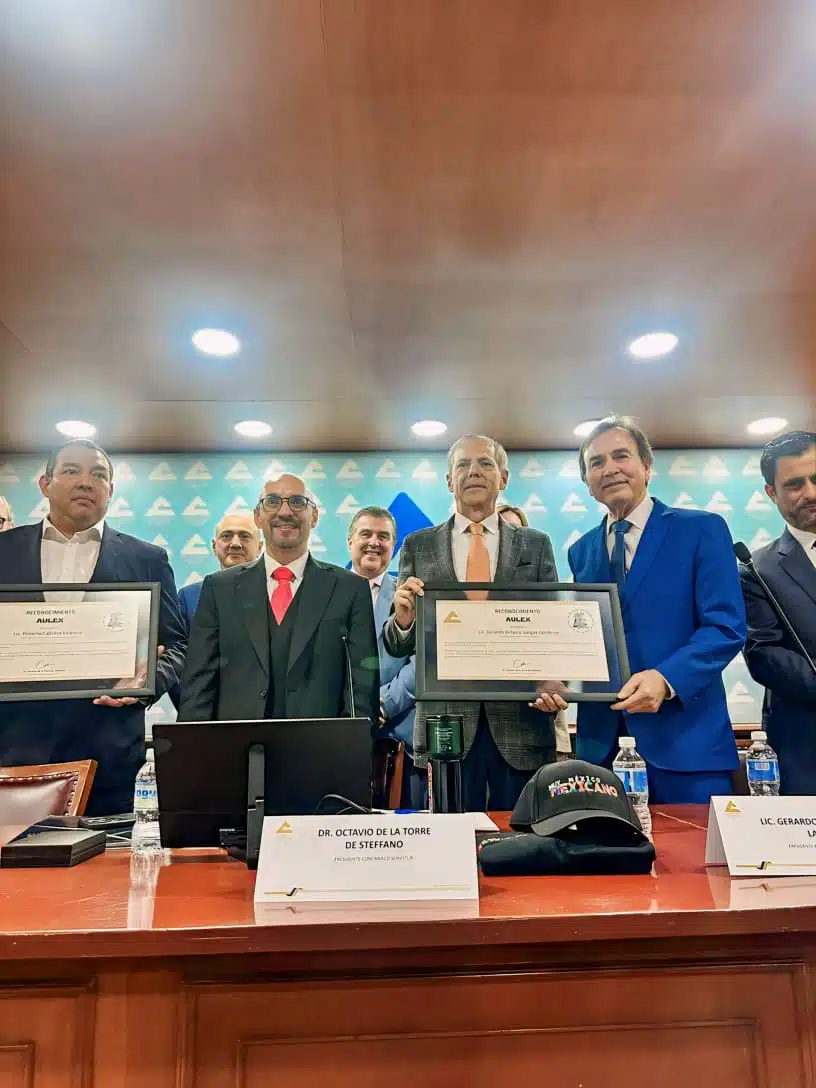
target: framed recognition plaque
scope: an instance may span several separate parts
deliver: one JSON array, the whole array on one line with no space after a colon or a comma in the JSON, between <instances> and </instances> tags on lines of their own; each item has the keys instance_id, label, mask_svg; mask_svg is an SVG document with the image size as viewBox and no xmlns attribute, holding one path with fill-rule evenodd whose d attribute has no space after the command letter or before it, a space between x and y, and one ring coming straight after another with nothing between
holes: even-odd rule
<instances>
[{"instance_id":1,"label":"framed recognition plaque","mask_svg":"<svg viewBox=\"0 0 816 1088\"><path fill-rule=\"evenodd\" d=\"M159 609L161 588L159 583L61 584L0 586L0 701L19 701L41 699L92 699L102 695L148 697L155 695Z\"/></svg>"},{"instance_id":2,"label":"framed recognition plaque","mask_svg":"<svg viewBox=\"0 0 816 1088\"><path fill-rule=\"evenodd\" d=\"M454 583L426 583L423 597L417 597L416 664L416 699L440 701L503 700L531 701L542 691L558 692L568 701L616 701L618 692L630 675L617 589L615 584L533 583Z\"/></svg>"}]
</instances>

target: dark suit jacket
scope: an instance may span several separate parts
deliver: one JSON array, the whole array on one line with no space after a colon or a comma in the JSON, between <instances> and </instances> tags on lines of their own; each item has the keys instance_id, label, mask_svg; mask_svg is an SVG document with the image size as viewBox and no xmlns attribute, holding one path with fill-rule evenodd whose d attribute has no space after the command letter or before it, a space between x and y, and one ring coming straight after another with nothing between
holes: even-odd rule
<instances>
[{"instance_id":1,"label":"dark suit jacket","mask_svg":"<svg viewBox=\"0 0 816 1088\"><path fill-rule=\"evenodd\" d=\"M745 649L745 658L752 677L766 689L763 711L763 722L771 744L779 756L782 793L804 795L816 794L816 675L768 603L756 577L746 568L740 568L748 620L748 637ZM755 565L784 610L812 659L816 660L816 570L793 535L786 529L780 537L753 554Z\"/></svg>"},{"instance_id":2,"label":"dark suit jacket","mask_svg":"<svg viewBox=\"0 0 816 1088\"><path fill-rule=\"evenodd\" d=\"M87 814L102 814L132 810L134 779L145 757L145 713L143 705L109 708L96 706L90 701L81 699L0 703L0 765L34 764L92 758L100 762L90 800ZM167 648L157 667L157 698L175 684L183 664L186 638L181 620L172 569L164 550L117 531L106 523L91 583L136 582L158 582L162 585L159 624L159 643ZM41 584L42 524L25 525L0 535L0 584Z\"/></svg>"},{"instance_id":3,"label":"dark suit jacket","mask_svg":"<svg viewBox=\"0 0 816 1088\"><path fill-rule=\"evenodd\" d=\"M200 596L202 583L198 582L183 587L178 591L178 595L181 617L188 635L192 626L192 622L197 608Z\"/></svg>"},{"instance_id":4,"label":"dark suit jacket","mask_svg":"<svg viewBox=\"0 0 816 1088\"><path fill-rule=\"evenodd\" d=\"M742 648L745 636L745 615L729 529L719 514L668 507L657 499L638 545L620 602L631 673L656 668L676 691L676 698L664 702L656 714L626 714L626 724L644 758L658 768L681 772L726 771L737 767L738 761L721 672ZM577 757L601 765L617 747L619 715L603 703L581 702L578 710ZM582 537L569 550L569 565L577 583L612 583L604 520Z\"/></svg>"},{"instance_id":5,"label":"dark suit jacket","mask_svg":"<svg viewBox=\"0 0 816 1088\"><path fill-rule=\"evenodd\" d=\"M298 600L288 662L286 709L288 718L329 718L349 715L351 709L346 680L346 657L343 636L347 638L352 670L356 716L368 717L376 729L379 706L379 666L370 590L367 580L339 567L315 561L310 556L297 594ZM186 663L181 682L180 720L264 720L270 683L269 605L263 556L253 563L220 571L205 577L193 624Z\"/></svg>"},{"instance_id":6,"label":"dark suit jacket","mask_svg":"<svg viewBox=\"0 0 816 1088\"><path fill-rule=\"evenodd\" d=\"M504 759L513 767L520 770L533 770L556 758L552 717L521 702L484 703L492 736ZM539 531L507 525L499 519L499 550L495 580L506 582L539 582L558 581L550 537ZM425 581L458 582L452 558L452 518L447 522L409 535L401 545L399 577L400 583L413 575ZM417 704L414 734L414 762L421 766L427 763L426 717L439 714L454 714L463 716L465 752L469 751L476 734L481 702L454 702L442 703L422 701ZM392 614L382 631L385 649L394 656L403 657L415 652L415 626L405 633L400 631Z\"/></svg>"}]
</instances>

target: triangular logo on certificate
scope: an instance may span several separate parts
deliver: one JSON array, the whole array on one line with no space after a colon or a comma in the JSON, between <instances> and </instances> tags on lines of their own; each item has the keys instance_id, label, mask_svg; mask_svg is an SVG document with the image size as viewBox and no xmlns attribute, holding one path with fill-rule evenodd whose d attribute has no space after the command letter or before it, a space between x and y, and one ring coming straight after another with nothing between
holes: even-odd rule
<instances>
[{"instance_id":1,"label":"triangular logo on certificate","mask_svg":"<svg viewBox=\"0 0 816 1088\"><path fill-rule=\"evenodd\" d=\"M731 800L726 803L724 811L727 813L740 813L741 810L735 801Z\"/></svg>"},{"instance_id":2,"label":"triangular logo on certificate","mask_svg":"<svg viewBox=\"0 0 816 1088\"><path fill-rule=\"evenodd\" d=\"M292 834L293 832L290 823L285 819L276 830L276 834Z\"/></svg>"},{"instance_id":3,"label":"triangular logo on certificate","mask_svg":"<svg viewBox=\"0 0 816 1088\"><path fill-rule=\"evenodd\" d=\"M461 619L455 610L451 610L444 618L443 622L457 624L462 622Z\"/></svg>"}]
</instances>

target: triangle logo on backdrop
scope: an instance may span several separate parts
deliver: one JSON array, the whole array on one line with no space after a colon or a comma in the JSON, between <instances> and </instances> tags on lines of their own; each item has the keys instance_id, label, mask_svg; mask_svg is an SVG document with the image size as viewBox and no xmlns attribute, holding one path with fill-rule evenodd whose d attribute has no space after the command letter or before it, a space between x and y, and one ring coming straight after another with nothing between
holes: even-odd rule
<instances>
[{"instance_id":1,"label":"triangle logo on backdrop","mask_svg":"<svg viewBox=\"0 0 816 1088\"><path fill-rule=\"evenodd\" d=\"M734 509L722 491L715 491L705 508L708 512L714 512L722 514L727 513Z\"/></svg>"},{"instance_id":2,"label":"triangle logo on backdrop","mask_svg":"<svg viewBox=\"0 0 816 1088\"><path fill-rule=\"evenodd\" d=\"M545 472L538 460L531 458L526 463L519 473L520 478L537 478L545 475Z\"/></svg>"},{"instance_id":3,"label":"triangle logo on backdrop","mask_svg":"<svg viewBox=\"0 0 816 1088\"><path fill-rule=\"evenodd\" d=\"M697 476L697 471L692 462L686 456L677 456L668 470L668 475L674 477L693 476Z\"/></svg>"},{"instance_id":4,"label":"triangle logo on backdrop","mask_svg":"<svg viewBox=\"0 0 816 1088\"><path fill-rule=\"evenodd\" d=\"M325 553L327 548L318 533L313 530L310 535L309 540L309 551L314 554Z\"/></svg>"},{"instance_id":5,"label":"triangle logo on backdrop","mask_svg":"<svg viewBox=\"0 0 816 1088\"><path fill-rule=\"evenodd\" d=\"M184 587L191 585L199 583L203 581L203 576L199 573L197 571L193 571L187 578L184 583Z\"/></svg>"},{"instance_id":6,"label":"triangle logo on backdrop","mask_svg":"<svg viewBox=\"0 0 816 1088\"><path fill-rule=\"evenodd\" d=\"M358 480L363 478L363 474L358 465L354 460L346 460L336 474L336 480Z\"/></svg>"},{"instance_id":7,"label":"triangle logo on backdrop","mask_svg":"<svg viewBox=\"0 0 816 1088\"><path fill-rule=\"evenodd\" d=\"M337 515L352 515L358 511L361 507L361 505L352 494L347 494L336 510Z\"/></svg>"},{"instance_id":8,"label":"triangle logo on backdrop","mask_svg":"<svg viewBox=\"0 0 816 1088\"><path fill-rule=\"evenodd\" d=\"M133 512L126 500L122 497L116 497L111 503L107 512L107 517L112 518L128 518L133 516Z\"/></svg>"},{"instance_id":9,"label":"triangle logo on backdrop","mask_svg":"<svg viewBox=\"0 0 816 1088\"><path fill-rule=\"evenodd\" d=\"M428 459L422 459L418 464L412 474L413 479L433 480L437 479L437 473L433 466L432 462Z\"/></svg>"},{"instance_id":10,"label":"triangle logo on backdrop","mask_svg":"<svg viewBox=\"0 0 816 1088\"><path fill-rule=\"evenodd\" d=\"M245 463L240 460L234 464L225 475L225 479L231 481L245 481L253 478L251 471Z\"/></svg>"},{"instance_id":11,"label":"triangle logo on backdrop","mask_svg":"<svg viewBox=\"0 0 816 1088\"><path fill-rule=\"evenodd\" d=\"M192 517L209 517L209 511L206 502L200 496L196 496L183 510L183 516Z\"/></svg>"},{"instance_id":12,"label":"triangle logo on backdrop","mask_svg":"<svg viewBox=\"0 0 816 1088\"><path fill-rule=\"evenodd\" d=\"M523 504L522 509L525 513L547 513L547 507L535 493L531 493L526 502Z\"/></svg>"},{"instance_id":13,"label":"triangle logo on backdrop","mask_svg":"<svg viewBox=\"0 0 816 1088\"><path fill-rule=\"evenodd\" d=\"M752 455L746 462L742 470L742 476L761 476L760 459L760 455Z\"/></svg>"},{"instance_id":14,"label":"triangle logo on backdrop","mask_svg":"<svg viewBox=\"0 0 816 1088\"><path fill-rule=\"evenodd\" d=\"M287 468L284 462L276 459L269 463L263 473L263 480L276 479L282 475L287 473Z\"/></svg>"},{"instance_id":15,"label":"triangle logo on backdrop","mask_svg":"<svg viewBox=\"0 0 816 1088\"><path fill-rule=\"evenodd\" d=\"M750 551L755 551L769 544L773 538L770 532L765 527L760 527L754 535L748 545Z\"/></svg>"},{"instance_id":16,"label":"triangle logo on backdrop","mask_svg":"<svg viewBox=\"0 0 816 1088\"><path fill-rule=\"evenodd\" d=\"M381 465L376 474L376 478L381 479L395 479L400 478L400 473L394 461L389 459Z\"/></svg>"},{"instance_id":17,"label":"triangle logo on backdrop","mask_svg":"<svg viewBox=\"0 0 816 1088\"><path fill-rule=\"evenodd\" d=\"M29 520L40 521L48 515L50 509L49 502L44 496L39 503L31 510L28 516Z\"/></svg>"},{"instance_id":18,"label":"triangle logo on backdrop","mask_svg":"<svg viewBox=\"0 0 816 1088\"><path fill-rule=\"evenodd\" d=\"M745 511L749 513L768 513L772 511L773 507L767 495L758 490L754 490L745 507Z\"/></svg>"},{"instance_id":19,"label":"triangle logo on backdrop","mask_svg":"<svg viewBox=\"0 0 816 1088\"><path fill-rule=\"evenodd\" d=\"M176 475L167 461L161 461L149 474L150 481L169 481L176 480Z\"/></svg>"},{"instance_id":20,"label":"triangle logo on backdrop","mask_svg":"<svg viewBox=\"0 0 816 1088\"><path fill-rule=\"evenodd\" d=\"M561 507L561 513L587 513L587 507L581 498L576 493L571 492Z\"/></svg>"},{"instance_id":21,"label":"triangle logo on backdrop","mask_svg":"<svg viewBox=\"0 0 816 1088\"><path fill-rule=\"evenodd\" d=\"M672 504L672 506L682 509L694 510L699 509L699 506L687 492L683 491L676 498Z\"/></svg>"},{"instance_id":22,"label":"triangle logo on backdrop","mask_svg":"<svg viewBox=\"0 0 816 1088\"><path fill-rule=\"evenodd\" d=\"M306 480L319 479L326 479L326 474L321 463L316 460L312 460L305 467L301 475L302 479Z\"/></svg>"},{"instance_id":23,"label":"triangle logo on backdrop","mask_svg":"<svg viewBox=\"0 0 816 1088\"><path fill-rule=\"evenodd\" d=\"M9 463L3 463L0 467L0 482L7 484L14 484L19 482L19 478L13 466Z\"/></svg>"},{"instance_id":24,"label":"triangle logo on backdrop","mask_svg":"<svg viewBox=\"0 0 816 1088\"><path fill-rule=\"evenodd\" d=\"M125 462L114 463L114 480L118 482L129 482L135 480L136 477L129 463Z\"/></svg>"},{"instance_id":25,"label":"triangle logo on backdrop","mask_svg":"<svg viewBox=\"0 0 816 1088\"><path fill-rule=\"evenodd\" d=\"M580 478L580 468L576 459L575 458L571 458L563 463L558 475L561 478L575 479Z\"/></svg>"},{"instance_id":26,"label":"triangle logo on backdrop","mask_svg":"<svg viewBox=\"0 0 816 1088\"><path fill-rule=\"evenodd\" d=\"M224 516L239 513L244 513L250 510L249 505L243 497L239 495L233 501L224 511Z\"/></svg>"},{"instance_id":27,"label":"triangle logo on backdrop","mask_svg":"<svg viewBox=\"0 0 816 1088\"><path fill-rule=\"evenodd\" d=\"M212 480L212 477L205 463L201 461L196 461L188 470L185 475L185 480L198 481Z\"/></svg>"},{"instance_id":28,"label":"triangle logo on backdrop","mask_svg":"<svg viewBox=\"0 0 816 1088\"><path fill-rule=\"evenodd\" d=\"M185 556L205 556L210 554L210 548L200 535L195 534L187 541L182 549L181 554Z\"/></svg>"},{"instance_id":29,"label":"triangle logo on backdrop","mask_svg":"<svg viewBox=\"0 0 816 1088\"><path fill-rule=\"evenodd\" d=\"M174 516L175 512L170 503L164 497L159 496L147 511L146 514L147 517L169 517Z\"/></svg>"},{"instance_id":30,"label":"triangle logo on backdrop","mask_svg":"<svg viewBox=\"0 0 816 1088\"><path fill-rule=\"evenodd\" d=\"M702 471L704 476L711 478L721 478L730 476L729 470L722 459L716 456L711 456L704 466Z\"/></svg>"}]
</instances>

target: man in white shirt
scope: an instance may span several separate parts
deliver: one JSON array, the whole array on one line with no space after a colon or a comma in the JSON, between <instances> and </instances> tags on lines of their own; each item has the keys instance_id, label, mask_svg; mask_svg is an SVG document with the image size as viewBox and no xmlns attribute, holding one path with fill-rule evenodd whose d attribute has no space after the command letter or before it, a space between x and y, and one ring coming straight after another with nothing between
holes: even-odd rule
<instances>
[{"instance_id":1,"label":"man in white shirt","mask_svg":"<svg viewBox=\"0 0 816 1088\"><path fill-rule=\"evenodd\" d=\"M768 494L787 524L781 536L753 554L755 566L783 609L811 660L805 654L775 613L753 571L740 568L748 619L748 637L744 654L752 677L766 688L762 721L780 761L781 789L783 794L816 795L816 676L810 662L816 660L816 433L800 431L781 435L764 447L760 463Z\"/></svg>"},{"instance_id":2,"label":"man in white shirt","mask_svg":"<svg viewBox=\"0 0 816 1088\"><path fill-rule=\"evenodd\" d=\"M75 440L67 443L50 457L38 484L49 505L49 513L41 524L21 526L0 535L0 585L58 583L160 582L159 640L163 654L158 662L156 699L175 684L183 662L185 643L173 576L165 551L111 528L104 520L113 492L113 467L106 453L93 442ZM91 705L84 699L0 703L0 763L6 765L41 764L93 758L99 763L87 812L94 815L132 810L134 779L145 757L145 707L138 699L101 696ZM73 685L76 690L89 688L87 681ZM47 597L59 599L61 591L53 591Z\"/></svg>"},{"instance_id":3,"label":"man in white shirt","mask_svg":"<svg viewBox=\"0 0 816 1088\"><path fill-rule=\"evenodd\" d=\"M509 470L506 450L489 436L469 435L459 439L449 451L447 482L455 501L456 512L446 523L408 535L400 551L400 583L394 598L394 611L383 631L384 648L396 656L415 653L415 597L423 593L424 582L544 582L557 580L551 543L547 535L528 528L516 528L500 520L496 510L498 494L508 486ZM463 776L466 807L471 810L512 809L523 787L538 767L556 758L552 716L541 710L541 703L460 701L441 704L423 702L417 705L414 734L414 762L423 769L428 759L426 716L438 714L462 715L465 753Z\"/></svg>"},{"instance_id":4,"label":"man in white shirt","mask_svg":"<svg viewBox=\"0 0 816 1088\"><path fill-rule=\"evenodd\" d=\"M413 765L413 733L415 714L415 659L413 655L395 658L384 649L381 632L390 612L397 583L388 571L397 539L397 524L390 511L380 505L360 508L350 523L347 542L353 571L368 581L371 591L380 667L380 713L378 739L400 741L405 744L406 756L403 772L402 805L408 806L416 803L422 794L412 790L412 779L416 774Z\"/></svg>"},{"instance_id":5,"label":"man in white shirt","mask_svg":"<svg viewBox=\"0 0 816 1088\"><path fill-rule=\"evenodd\" d=\"M208 575L203 582L182 679L179 718L186 721L303 718L333 718L352 714L369 718L375 731L379 715L379 670L370 587L352 572L311 558L308 548L311 531L318 523L318 502L299 477L287 474L266 482L255 509L255 522L265 538L262 558ZM347 684L347 659L350 664L352 691Z\"/></svg>"}]
</instances>

